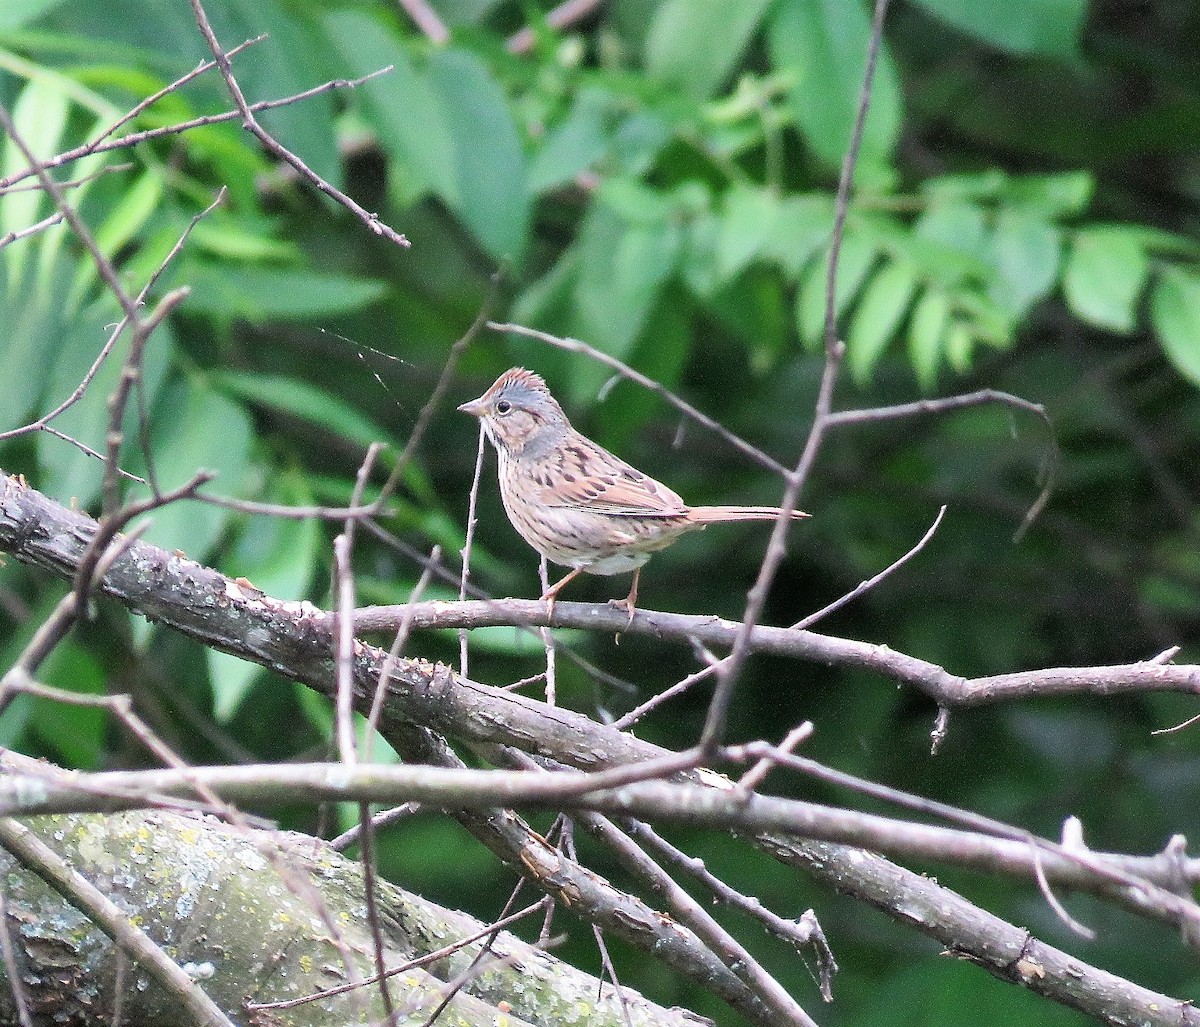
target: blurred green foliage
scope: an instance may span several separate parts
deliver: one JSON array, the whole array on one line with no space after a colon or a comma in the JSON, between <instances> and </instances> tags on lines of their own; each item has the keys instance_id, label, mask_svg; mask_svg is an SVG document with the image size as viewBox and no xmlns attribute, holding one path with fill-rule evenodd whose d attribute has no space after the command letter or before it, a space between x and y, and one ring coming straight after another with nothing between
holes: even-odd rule
<instances>
[{"instance_id":1,"label":"blurred green foliage","mask_svg":"<svg viewBox=\"0 0 1200 1027\"><path fill-rule=\"evenodd\" d=\"M442 0L433 4L452 30L448 45L432 45L386 0L209 0L206 8L225 47L268 33L232 61L247 98L266 101L391 65L389 74L261 114L263 124L314 169L413 240L410 251L391 246L265 156L234 119L78 160L54 172L135 294L222 185L230 195L196 230L150 294L187 284L192 295L148 349L142 404L159 477L170 486L202 466L221 472L211 491L273 502L345 504L366 443L403 443L447 356L503 269L495 315L581 339L655 377L787 463L800 453L819 376L833 188L854 115L871 19L862 0L615 0L563 33L546 27L543 0ZM1139 660L1181 643L1180 661L1200 662L1200 248L1196 212L1200 169L1200 10L1188 2L897 0L889 15L838 272L838 330L849 346L838 406L866 406L992 386L1046 404L1054 422L1061 469L1052 505L1019 545L1010 538L1036 493L1047 441L1033 419L992 408L837 432L825 445L767 619L787 624L841 594L906 550L947 502L946 523L918 560L823 627L934 660L961 675ZM735 701L735 736L773 738L805 716L818 726L809 751L841 767L1055 835L1064 816L1079 814L1094 846L1146 852L1197 829L1197 734L1148 735L1195 712L1179 695L1056 699L955 713L942 755L926 755L933 711L922 697L860 674L761 658L747 672ZM0 0L0 97L39 156L78 146L208 56L186 4L136 0ZM192 761L323 755L330 723L322 701L103 605L44 668L47 680L83 691L132 691L163 735ZM939 957L930 943L715 837L676 835L786 916L815 904L844 969L827 1010L794 956L730 920L824 1024L955 1024L982 1017L1061 1025L1080 1018ZM61 224L0 250L0 431L24 423L70 396L120 315L81 247ZM773 502L781 485L629 383L604 392L605 368L536 343L485 334L472 346L452 395L465 400L513 361L542 370L582 428L697 502ZM329 526L246 517L195 502L158 513L147 537L284 596L328 603ZM1200 982L1175 937L1091 902L1071 901L1099 940L1073 940L1032 888L929 868L974 899L1111 970L1187 999ZM739 617L766 535L751 527L710 530L655 558L642 583L646 606ZM381 840L385 869L401 882L487 918L501 906L511 878L453 825L421 817ZM475 428L446 407L409 470L390 527L418 549L461 547ZM560 664L562 699L581 709L618 712L695 668L687 650L644 638L571 640L633 690ZM139 763L146 757L93 711L18 700L0 719L0 740L81 768ZM97 504L99 462L43 433L4 444L0 462L63 501ZM481 583L499 594L536 595L535 560L504 521L489 472L474 563ZM10 563L0 570L8 661L63 588ZM411 560L361 535L356 553L363 601L403 602L420 572ZM231 109L219 76L210 71L142 112L124 131L141 131ZM537 672L538 655L516 631L480 637L472 673L498 683ZM728 1011L618 946L622 982L734 1023ZM118 365L111 359L57 427L98 448ZM679 747L696 738L706 696L696 695L644 726L645 735ZM52 214L47 198L28 188L0 196L0 236ZM455 639L426 634L410 650L452 660ZM125 466L142 467L137 411L129 412ZM777 776L776 788L845 803L852 798ZM533 51L514 56L503 41L532 17ZM565 955L595 969L591 933L580 931ZM0 153L0 178L24 167L10 139ZM592 580L572 596L605 599L611 582ZM624 877L581 839L599 871Z\"/></svg>"}]
</instances>

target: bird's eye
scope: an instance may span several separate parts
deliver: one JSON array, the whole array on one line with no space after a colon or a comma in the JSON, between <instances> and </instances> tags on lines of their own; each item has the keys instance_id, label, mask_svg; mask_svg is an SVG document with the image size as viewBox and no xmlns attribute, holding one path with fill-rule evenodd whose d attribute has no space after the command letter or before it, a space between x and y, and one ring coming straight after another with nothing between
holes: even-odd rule
<instances>
[{"instance_id":1,"label":"bird's eye","mask_svg":"<svg viewBox=\"0 0 1200 1027\"><path fill-rule=\"evenodd\" d=\"M498 414L504 415L511 411L512 405L508 400L499 400L496 405L496 410Z\"/></svg>"}]
</instances>

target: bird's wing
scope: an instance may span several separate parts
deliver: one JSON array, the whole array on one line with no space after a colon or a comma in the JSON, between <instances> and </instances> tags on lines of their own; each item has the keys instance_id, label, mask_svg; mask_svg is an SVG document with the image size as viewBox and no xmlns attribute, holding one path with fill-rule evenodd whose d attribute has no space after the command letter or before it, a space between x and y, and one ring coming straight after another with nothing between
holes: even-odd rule
<instances>
[{"instance_id":1,"label":"bird's wing","mask_svg":"<svg viewBox=\"0 0 1200 1027\"><path fill-rule=\"evenodd\" d=\"M584 509L617 517L681 517L688 510L680 497L666 486L638 470L584 437L578 436L566 442L558 451L557 470L552 477L553 485L546 481L540 491L541 501L551 507Z\"/></svg>"}]
</instances>

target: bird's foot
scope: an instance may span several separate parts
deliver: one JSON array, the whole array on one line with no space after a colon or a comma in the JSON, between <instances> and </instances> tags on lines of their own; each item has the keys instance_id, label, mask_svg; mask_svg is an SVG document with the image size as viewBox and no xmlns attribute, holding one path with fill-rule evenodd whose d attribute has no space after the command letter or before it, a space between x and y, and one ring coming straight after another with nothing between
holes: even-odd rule
<instances>
[{"instance_id":1,"label":"bird's foot","mask_svg":"<svg viewBox=\"0 0 1200 1027\"><path fill-rule=\"evenodd\" d=\"M636 604L630 600L629 596L623 599L612 599L608 600L608 605L626 612L628 617L626 627L631 626L636 610Z\"/></svg>"},{"instance_id":2,"label":"bird's foot","mask_svg":"<svg viewBox=\"0 0 1200 1027\"><path fill-rule=\"evenodd\" d=\"M640 567L635 569L629 593L624 599L610 599L608 604L618 609L626 611L627 615L626 629L631 626L634 618L640 573Z\"/></svg>"}]
</instances>

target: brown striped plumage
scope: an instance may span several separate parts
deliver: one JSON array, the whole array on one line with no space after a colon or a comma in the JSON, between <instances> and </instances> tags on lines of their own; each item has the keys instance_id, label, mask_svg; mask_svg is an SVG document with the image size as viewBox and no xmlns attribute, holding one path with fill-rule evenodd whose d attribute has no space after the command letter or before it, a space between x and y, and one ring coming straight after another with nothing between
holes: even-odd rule
<instances>
[{"instance_id":1,"label":"brown striped plumage","mask_svg":"<svg viewBox=\"0 0 1200 1027\"><path fill-rule=\"evenodd\" d=\"M629 597L611 602L633 614L640 568L653 553L670 545L682 534L721 521L776 520L782 512L777 508L724 506L688 507L674 491L639 471L575 430L539 375L515 367L501 375L482 396L457 408L479 418L498 455L498 475L503 505L514 528L541 555L573 570L543 595L552 613L554 600L561 588L583 571L604 576L634 571ZM790 516L798 519L809 515L795 510Z\"/></svg>"}]
</instances>

